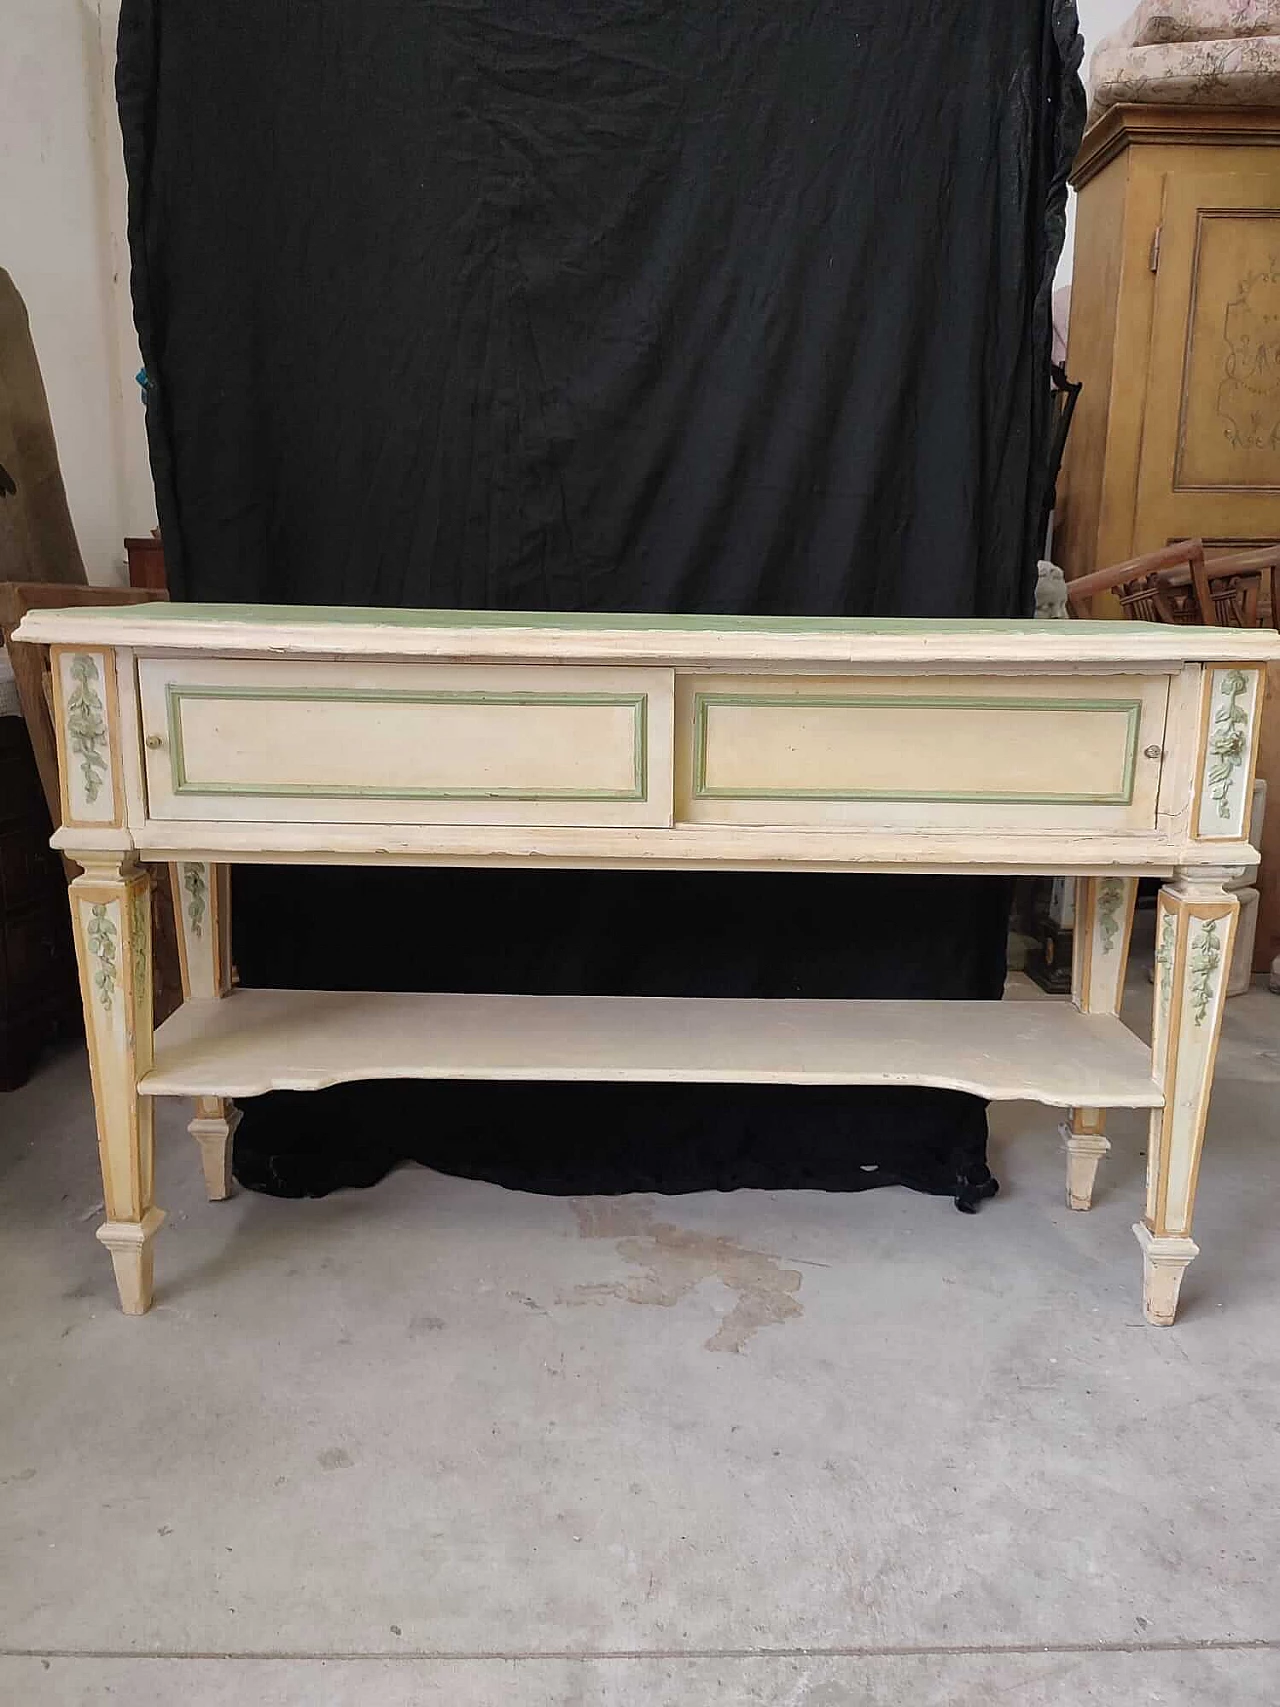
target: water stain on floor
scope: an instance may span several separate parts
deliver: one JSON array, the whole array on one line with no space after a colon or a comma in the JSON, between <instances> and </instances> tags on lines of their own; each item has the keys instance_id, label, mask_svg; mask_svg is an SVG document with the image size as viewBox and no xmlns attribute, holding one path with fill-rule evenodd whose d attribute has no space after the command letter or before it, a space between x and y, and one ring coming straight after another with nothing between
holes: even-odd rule
<instances>
[{"instance_id":1,"label":"water stain on floor","mask_svg":"<svg viewBox=\"0 0 1280 1707\"><path fill-rule=\"evenodd\" d=\"M642 1272L616 1281L577 1286L569 1303L616 1297L635 1304L670 1307L685 1299L705 1282L718 1281L736 1294L735 1303L706 1344L708 1350L740 1353L759 1329L799 1317L804 1311L797 1297L802 1279L799 1271L781 1267L778 1257L746 1247L733 1238L697 1232L654 1218L653 1204L638 1198L586 1198L569 1200L583 1238L615 1240L618 1253Z\"/></svg>"}]
</instances>

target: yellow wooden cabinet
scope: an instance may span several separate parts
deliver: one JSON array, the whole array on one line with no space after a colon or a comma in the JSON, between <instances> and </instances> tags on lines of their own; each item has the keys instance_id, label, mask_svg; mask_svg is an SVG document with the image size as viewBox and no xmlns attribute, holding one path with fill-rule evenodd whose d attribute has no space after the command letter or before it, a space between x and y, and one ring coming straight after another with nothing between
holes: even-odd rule
<instances>
[{"instance_id":1,"label":"yellow wooden cabinet","mask_svg":"<svg viewBox=\"0 0 1280 1707\"><path fill-rule=\"evenodd\" d=\"M1072 180L1079 194L1068 352L1069 375L1083 384L1059 481L1054 556L1071 579L1184 538L1202 536L1211 551L1280 541L1280 110L1133 106L1114 107L1087 132ZM1255 968L1262 971L1280 950L1280 668L1272 666L1272 708L1259 762L1274 801L1262 842L1261 897ZM1113 594L1094 599L1094 616L1120 614Z\"/></svg>"},{"instance_id":2,"label":"yellow wooden cabinet","mask_svg":"<svg viewBox=\"0 0 1280 1707\"><path fill-rule=\"evenodd\" d=\"M1073 178L1079 197L1068 355L1068 372L1083 385L1060 481L1055 556L1072 578L1183 538L1200 535L1212 547L1237 547L1280 539L1280 109L1210 109L1122 106L1110 110L1086 135Z\"/></svg>"}]
</instances>

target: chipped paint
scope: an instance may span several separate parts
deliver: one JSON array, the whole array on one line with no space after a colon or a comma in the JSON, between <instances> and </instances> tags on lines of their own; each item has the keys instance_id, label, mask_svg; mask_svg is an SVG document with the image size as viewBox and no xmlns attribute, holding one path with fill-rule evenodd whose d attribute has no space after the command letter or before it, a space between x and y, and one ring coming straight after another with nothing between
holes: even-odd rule
<instances>
[{"instance_id":1,"label":"chipped paint","mask_svg":"<svg viewBox=\"0 0 1280 1707\"><path fill-rule=\"evenodd\" d=\"M746 1247L733 1238L702 1233L654 1219L653 1205L643 1199L628 1197L569 1200L582 1238L615 1240L618 1254L643 1272L630 1278L576 1287L568 1302L590 1302L612 1297L636 1304L670 1307L690 1296L702 1283L718 1281L736 1295L734 1304L706 1345L708 1350L740 1353L759 1329L800 1317L804 1310L797 1298L802 1278L798 1270L781 1267L778 1257Z\"/></svg>"}]
</instances>

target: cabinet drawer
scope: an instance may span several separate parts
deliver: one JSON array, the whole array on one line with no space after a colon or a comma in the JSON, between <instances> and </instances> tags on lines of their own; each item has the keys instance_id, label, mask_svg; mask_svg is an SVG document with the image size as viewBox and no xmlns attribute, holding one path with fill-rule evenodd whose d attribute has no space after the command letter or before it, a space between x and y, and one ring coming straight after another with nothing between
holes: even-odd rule
<instances>
[{"instance_id":1,"label":"cabinet drawer","mask_svg":"<svg viewBox=\"0 0 1280 1707\"><path fill-rule=\"evenodd\" d=\"M671 822L673 673L660 669L577 668L143 658L138 663L148 809L151 819L663 826Z\"/></svg>"},{"instance_id":2,"label":"cabinet drawer","mask_svg":"<svg viewBox=\"0 0 1280 1707\"><path fill-rule=\"evenodd\" d=\"M1169 678L1109 676L1086 677L906 678L683 677L678 694L677 818L687 822L940 828L1089 829L1154 829Z\"/></svg>"}]
</instances>

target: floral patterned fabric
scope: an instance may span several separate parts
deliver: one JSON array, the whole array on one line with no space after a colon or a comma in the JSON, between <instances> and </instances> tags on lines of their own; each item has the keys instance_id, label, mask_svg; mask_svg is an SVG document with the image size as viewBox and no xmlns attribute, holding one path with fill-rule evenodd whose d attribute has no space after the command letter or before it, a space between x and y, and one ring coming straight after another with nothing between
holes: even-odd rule
<instances>
[{"instance_id":1,"label":"floral patterned fabric","mask_svg":"<svg viewBox=\"0 0 1280 1707\"><path fill-rule=\"evenodd\" d=\"M1123 26L1096 48L1090 67L1090 117L1095 118L1112 105L1127 102L1210 105L1257 105L1280 102L1280 0L1143 0Z\"/></svg>"}]
</instances>

